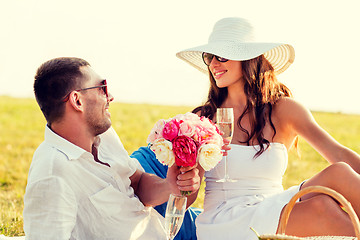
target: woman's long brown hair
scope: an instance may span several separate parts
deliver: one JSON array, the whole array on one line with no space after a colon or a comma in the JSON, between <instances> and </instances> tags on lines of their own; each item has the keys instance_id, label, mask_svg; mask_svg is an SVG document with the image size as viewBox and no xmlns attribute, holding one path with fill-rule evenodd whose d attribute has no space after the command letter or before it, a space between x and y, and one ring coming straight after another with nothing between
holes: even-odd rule
<instances>
[{"instance_id":1,"label":"woman's long brown hair","mask_svg":"<svg viewBox=\"0 0 360 240\"><path fill-rule=\"evenodd\" d=\"M278 81L275 75L273 67L263 55L259 56L259 57L241 62L242 71L245 82L244 89L247 100L244 111L237 120L237 124L241 130L247 135L247 139L244 141L240 141L240 143L245 143L248 145L254 145L255 140L259 144L260 148L255 157L260 155L268 148L270 144L269 140L264 138L263 131L267 121L268 120L274 132L273 139L276 134L276 130L271 118L274 104L282 97L292 97L292 93L285 85ZM228 94L227 88L218 88L212 75L209 70L210 88L208 98L204 105L203 105L196 108L191 112L196 113L200 112L200 115L208 118L213 119L216 113L216 109L222 106ZM250 132L243 127L241 123L242 119L247 115L250 117L251 128Z\"/></svg>"}]
</instances>

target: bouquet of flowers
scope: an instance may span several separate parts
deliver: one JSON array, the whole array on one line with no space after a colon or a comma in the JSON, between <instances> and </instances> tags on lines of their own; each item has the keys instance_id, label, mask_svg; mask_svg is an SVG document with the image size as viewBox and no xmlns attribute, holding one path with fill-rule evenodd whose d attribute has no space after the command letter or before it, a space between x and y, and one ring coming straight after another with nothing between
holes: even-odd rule
<instances>
[{"instance_id":1,"label":"bouquet of flowers","mask_svg":"<svg viewBox=\"0 0 360 240\"><path fill-rule=\"evenodd\" d=\"M185 113L166 120L162 119L156 123L148 137L147 142L150 143L150 148L155 154L158 160L164 165L172 166L174 163L178 166L193 166L198 162L205 171L207 171L215 167L222 158L222 153L221 149L223 144L223 140L217 127L212 121L207 118L191 113Z\"/></svg>"}]
</instances>

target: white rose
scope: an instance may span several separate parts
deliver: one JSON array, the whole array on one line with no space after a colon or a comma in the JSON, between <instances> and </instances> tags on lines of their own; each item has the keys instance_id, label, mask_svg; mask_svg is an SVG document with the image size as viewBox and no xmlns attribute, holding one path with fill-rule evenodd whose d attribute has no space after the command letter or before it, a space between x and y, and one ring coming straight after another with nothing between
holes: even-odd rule
<instances>
[{"instance_id":1,"label":"white rose","mask_svg":"<svg viewBox=\"0 0 360 240\"><path fill-rule=\"evenodd\" d=\"M162 138L154 141L150 148L155 154L158 160L164 165L168 165L169 167L173 165L175 161L175 156L172 150L172 143Z\"/></svg>"},{"instance_id":2,"label":"white rose","mask_svg":"<svg viewBox=\"0 0 360 240\"><path fill-rule=\"evenodd\" d=\"M223 156L221 149L218 145L214 144L204 144L200 147L199 151L198 158L199 163L204 170L207 171L211 170L213 168L219 163Z\"/></svg>"}]
</instances>

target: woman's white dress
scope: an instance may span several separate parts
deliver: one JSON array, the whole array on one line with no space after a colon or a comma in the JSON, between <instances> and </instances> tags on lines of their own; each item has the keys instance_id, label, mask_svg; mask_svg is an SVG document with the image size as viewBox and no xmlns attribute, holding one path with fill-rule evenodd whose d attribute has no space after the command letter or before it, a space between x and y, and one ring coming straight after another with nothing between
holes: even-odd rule
<instances>
[{"instance_id":1,"label":"woman's white dress","mask_svg":"<svg viewBox=\"0 0 360 240\"><path fill-rule=\"evenodd\" d=\"M259 146L255 146L231 145L231 149L228 153L228 171L230 178L238 180L237 182L229 182L221 183L216 181L224 176L224 161L222 161L213 169L205 173L206 180L204 211L196 218L197 233L198 240L225 239L257 240L255 233L249 228L252 227L260 234L275 234L277 229L281 211L291 198L295 194L299 191L299 186L295 186L284 191L282 184L282 179L287 167L288 159L287 149L283 144L277 143L271 143L269 148L258 157L254 158L255 153L259 150Z\"/></svg>"}]
</instances>

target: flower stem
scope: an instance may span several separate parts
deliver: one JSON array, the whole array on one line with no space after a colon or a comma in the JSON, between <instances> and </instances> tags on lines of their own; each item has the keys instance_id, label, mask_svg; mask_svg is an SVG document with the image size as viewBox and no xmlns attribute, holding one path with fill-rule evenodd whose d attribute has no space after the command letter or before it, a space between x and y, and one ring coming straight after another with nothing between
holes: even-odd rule
<instances>
[{"instance_id":1,"label":"flower stem","mask_svg":"<svg viewBox=\"0 0 360 240\"><path fill-rule=\"evenodd\" d=\"M193 192L191 191L180 191L182 196L186 196L191 194Z\"/></svg>"}]
</instances>

